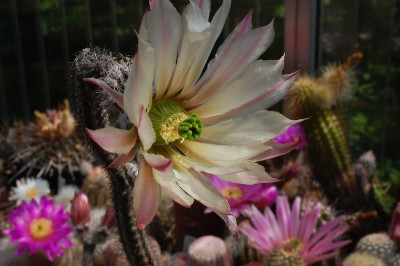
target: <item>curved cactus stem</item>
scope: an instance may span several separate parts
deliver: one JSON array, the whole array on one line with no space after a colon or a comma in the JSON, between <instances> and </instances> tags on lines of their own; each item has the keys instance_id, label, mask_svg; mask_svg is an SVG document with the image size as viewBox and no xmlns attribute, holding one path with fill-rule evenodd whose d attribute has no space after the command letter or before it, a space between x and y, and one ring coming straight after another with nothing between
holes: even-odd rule
<instances>
[{"instance_id":1,"label":"curved cactus stem","mask_svg":"<svg viewBox=\"0 0 400 266\"><path fill-rule=\"evenodd\" d=\"M130 60L121 56L117 59L105 50L95 48L93 49L85 49L78 54L71 68L71 75L73 91L74 107L74 116L78 124L78 130L83 140L87 143L88 149L100 165L107 166L112 162L115 156L103 150L90 139L85 133L84 128L97 129L118 121L122 111L117 104L113 102L110 96L96 89L93 85L85 83L82 79L92 77L96 78L111 79L118 88L123 86L125 79L129 72L129 68ZM113 203L120 240L124 248L128 261L133 265L156 265L156 261L145 241L145 235L143 230L138 230L136 226L136 221L133 209L133 200L132 195L133 181L132 170L127 166L122 166L117 168L107 168L107 172L110 182ZM121 64L117 67L122 71L114 77L110 69L116 64Z\"/></svg>"}]
</instances>

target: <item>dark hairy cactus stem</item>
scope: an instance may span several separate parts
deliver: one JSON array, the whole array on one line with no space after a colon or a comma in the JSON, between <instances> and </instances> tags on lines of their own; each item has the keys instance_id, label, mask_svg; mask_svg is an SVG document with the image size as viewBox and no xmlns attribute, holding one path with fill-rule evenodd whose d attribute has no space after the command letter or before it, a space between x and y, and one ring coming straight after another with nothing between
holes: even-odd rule
<instances>
[{"instance_id":1,"label":"dark hairy cactus stem","mask_svg":"<svg viewBox=\"0 0 400 266\"><path fill-rule=\"evenodd\" d=\"M111 87L117 90L122 90L129 71L131 60L123 56L113 57L111 53L101 49L95 48L88 48L80 52L73 63L71 70L71 75L73 91L74 116L78 124L78 131L81 137L87 145L89 151L100 165L108 166L116 156L105 151L90 139L85 133L85 128L94 129L104 128L107 125L118 125L122 128L127 126L127 123L120 125L121 117L124 117L123 112L111 99L107 94L96 88L84 82L82 78L88 78L92 77L101 79L108 83ZM134 170L132 165L128 164L118 168L107 168L107 173L111 187L112 199L120 240L126 254L128 261L133 265L156 265L156 261L146 243L144 231L137 229L135 215L133 209L133 201L132 194Z\"/></svg>"}]
</instances>

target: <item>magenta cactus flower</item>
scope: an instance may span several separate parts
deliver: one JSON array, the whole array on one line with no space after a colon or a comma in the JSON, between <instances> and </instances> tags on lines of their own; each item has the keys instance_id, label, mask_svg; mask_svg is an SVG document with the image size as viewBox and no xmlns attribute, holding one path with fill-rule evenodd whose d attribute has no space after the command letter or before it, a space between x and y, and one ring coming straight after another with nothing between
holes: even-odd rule
<instances>
[{"instance_id":1,"label":"magenta cactus flower","mask_svg":"<svg viewBox=\"0 0 400 266\"><path fill-rule=\"evenodd\" d=\"M308 204L304 213L300 214L301 202L299 197L296 198L291 209L287 197L279 196L276 203L276 216L268 206L265 210L263 215L254 205L247 213L253 225L246 223L240 228L241 232L249 238L251 245L263 254L267 256L267 260L270 260L268 265L274 265L273 261L286 258L292 261L298 261L298 265L309 265L316 262L331 258L337 254L337 250L350 242L349 240L336 240L346 232L348 228L343 223L344 217L340 216L317 228L317 223L321 210L321 204L318 203L312 206Z\"/></svg>"},{"instance_id":2,"label":"magenta cactus flower","mask_svg":"<svg viewBox=\"0 0 400 266\"><path fill-rule=\"evenodd\" d=\"M33 199L30 203L23 201L21 205L9 213L8 216L13 229L9 230L4 230L3 233L10 236L10 241L19 244L19 248L17 250L17 255L20 255L24 250L28 250L30 255L40 250L44 252L50 261L54 260L55 255L61 256L64 248L72 247L73 244L69 238L69 234L72 229L67 223L69 217L68 213L64 211L64 206L62 205L55 206L54 201L49 199L45 195L40 199L40 203Z\"/></svg>"},{"instance_id":3,"label":"magenta cactus flower","mask_svg":"<svg viewBox=\"0 0 400 266\"><path fill-rule=\"evenodd\" d=\"M304 131L303 127L299 124L298 124L290 126L283 134L282 134L274 138L274 142L275 141L281 144L297 143L295 149L300 149L307 145L306 137Z\"/></svg>"},{"instance_id":4,"label":"magenta cactus flower","mask_svg":"<svg viewBox=\"0 0 400 266\"><path fill-rule=\"evenodd\" d=\"M211 182L222 194L227 200L231 208L232 213L236 218L242 213L249 209L251 204L264 207L267 206L272 205L275 201L278 195L278 189L274 186L270 184L260 184L248 185L238 184L223 180L218 177L214 175L206 174L209 178Z\"/></svg>"}]
</instances>

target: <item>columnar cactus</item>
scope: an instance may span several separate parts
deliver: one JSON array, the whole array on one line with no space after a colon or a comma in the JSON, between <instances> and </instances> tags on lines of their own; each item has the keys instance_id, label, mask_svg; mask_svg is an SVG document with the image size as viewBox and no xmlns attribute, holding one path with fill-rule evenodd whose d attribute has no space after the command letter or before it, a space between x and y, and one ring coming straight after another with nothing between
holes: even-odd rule
<instances>
[{"instance_id":1,"label":"columnar cactus","mask_svg":"<svg viewBox=\"0 0 400 266\"><path fill-rule=\"evenodd\" d=\"M345 64L334 67L327 67L323 72L322 76L318 78L306 76L301 77L295 82L287 99L287 115L292 118L309 118L303 123L309 144L309 152L314 174L321 184L329 199L336 202L339 208L350 210L359 210L365 202L364 194L353 167L346 136L345 126L336 105L342 101L350 97L352 88L354 84L354 75L351 66L353 63L361 58L361 54L355 54L349 57Z\"/></svg>"}]
</instances>

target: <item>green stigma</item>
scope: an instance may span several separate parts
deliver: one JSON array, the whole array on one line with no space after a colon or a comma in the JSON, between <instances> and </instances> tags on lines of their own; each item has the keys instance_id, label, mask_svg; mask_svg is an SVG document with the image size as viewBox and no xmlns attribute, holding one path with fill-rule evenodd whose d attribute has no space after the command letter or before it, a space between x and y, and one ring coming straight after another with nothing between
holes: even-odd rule
<instances>
[{"instance_id":1,"label":"green stigma","mask_svg":"<svg viewBox=\"0 0 400 266\"><path fill-rule=\"evenodd\" d=\"M176 102L168 100L162 100L153 104L149 114L151 120L156 134L156 138L155 145L167 145L179 139L182 141L185 139L193 140L198 138L202 131L203 126L202 119L195 114L190 115Z\"/></svg>"},{"instance_id":2,"label":"green stigma","mask_svg":"<svg viewBox=\"0 0 400 266\"><path fill-rule=\"evenodd\" d=\"M202 131L203 126L202 119L197 116L197 114L192 114L192 115L182 122L180 124L178 128L178 132L180 136L186 139L192 140L197 139L200 135Z\"/></svg>"}]
</instances>

